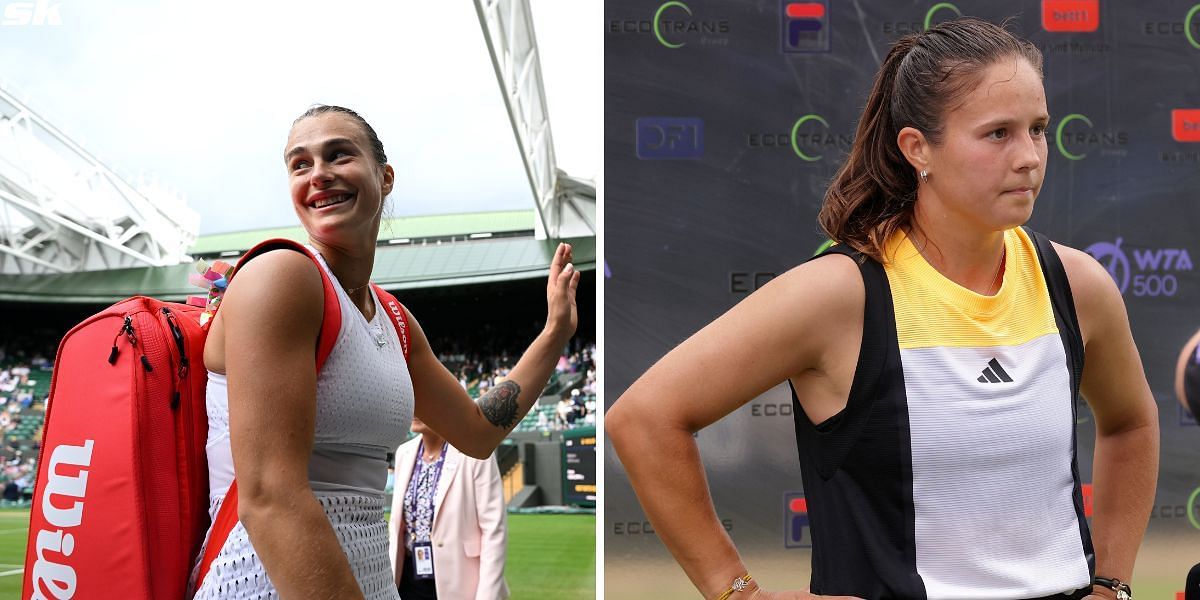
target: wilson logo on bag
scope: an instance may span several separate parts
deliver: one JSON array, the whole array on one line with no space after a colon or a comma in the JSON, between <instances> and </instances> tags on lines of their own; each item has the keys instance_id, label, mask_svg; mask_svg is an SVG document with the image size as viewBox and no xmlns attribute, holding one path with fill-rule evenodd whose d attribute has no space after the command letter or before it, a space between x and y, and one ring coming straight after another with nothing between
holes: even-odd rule
<instances>
[{"instance_id":1,"label":"wilson logo on bag","mask_svg":"<svg viewBox=\"0 0 1200 600\"><path fill-rule=\"evenodd\" d=\"M72 534L64 531L81 525L88 477L87 468L90 464L94 441L89 439L82 446L60 445L53 449L47 471L49 479L44 487L41 500L46 524L58 528L54 530L40 529L36 535L36 561L33 567L34 599L45 599L40 591L43 585L50 589L56 599L72 598L77 584L75 571L65 559L71 557L74 551L75 540ZM79 467L79 473L73 476L65 473L65 465ZM47 551L62 555L61 562L56 562L47 557Z\"/></svg>"}]
</instances>

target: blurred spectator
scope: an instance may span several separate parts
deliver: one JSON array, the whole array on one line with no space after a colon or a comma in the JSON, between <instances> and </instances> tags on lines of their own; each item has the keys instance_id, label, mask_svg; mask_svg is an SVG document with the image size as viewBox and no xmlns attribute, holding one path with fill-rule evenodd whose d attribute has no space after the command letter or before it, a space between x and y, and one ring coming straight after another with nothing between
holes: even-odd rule
<instances>
[{"instance_id":1,"label":"blurred spectator","mask_svg":"<svg viewBox=\"0 0 1200 600\"><path fill-rule=\"evenodd\" d=\"M50 351L57 342L57 334L42 332L44 336L8 333L0 341L0 437L0 488L7 503L31 496L43 421L52 365L46 356L54 356Z\"/></svg>"},{"instance_id":2,"label":"blurred spectator","mask_svg":"<svg viewBox=\"0 0 1200 600\"><path fill-rule=\"evenodd\" d=\"M561 397L556 407L556 426L560 429L567 427L574 422L573 408L572 404L568 401L566 397Z\"/></svg>"}]
</instances>

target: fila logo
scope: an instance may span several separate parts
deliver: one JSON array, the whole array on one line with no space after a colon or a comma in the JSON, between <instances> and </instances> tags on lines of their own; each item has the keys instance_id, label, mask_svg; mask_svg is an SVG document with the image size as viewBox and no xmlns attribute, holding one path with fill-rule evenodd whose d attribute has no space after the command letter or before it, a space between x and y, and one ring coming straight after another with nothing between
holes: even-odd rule
<instances>
[{"instance_id":1,"label":"fila logo","mask_svg":"<svg viewBox=\"0 0 1200 600\"><path fill-rule=\"evenodd\" d=\"M64 558L69 558L76 547L73 535L63 531L81 525L88 474L94 440L86 440L83 446L59 445L53 449L47 471L48 480L45 486L41 500L41 508L46 522L58 530L52 531L43 529L37 532L36 551L37 558L32 573L32 600L45 600L43 585L56 599L65 600L74 597L78 585L75 570L69 564L60 564L46 558L47 550L59 554ZM77 476L71 476L59 472L59 465L72 465L80 468ZM61 497L77 498L78 501L70 502L67 509ZM60 496L57 506L54 501L53 496Z\"/></svg>"},{"instance_id":2,"label":"fila logo","mask_svg":"<svg viewBox=\"0 0 1200 600\"><path fill-rule=\"evenodd\" d=\"M977 378L977 382L986 383L1013 382L1013 380L996 359L992 358L988 363L988 367L983 370L981 376Z\"/></svg>"}]
</instances>

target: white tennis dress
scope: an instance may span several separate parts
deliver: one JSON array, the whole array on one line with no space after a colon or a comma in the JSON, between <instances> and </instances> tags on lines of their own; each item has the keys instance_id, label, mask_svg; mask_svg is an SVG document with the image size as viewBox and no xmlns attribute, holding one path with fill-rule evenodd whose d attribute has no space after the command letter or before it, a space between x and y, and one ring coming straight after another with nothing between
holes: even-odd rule
<instances>
[{"instance_id":1,"label":"white tennis dress","mask_svg":"<svg viewBox=\"0 0 1200 600\"><path fill-rule=\"evenodd\" d=\"M414 395L410 376L397 334L374 292L375 316L369 323L349 299L319 253L321 266L334 282L342 312L341 332L317 380L314 451L310 460L309 473L311 489L327 515L366 600L395 600L399 598L388 553L387 525L383 518L384 489L387 475L386 455L403 442L413 417ZM223 599L274 600L279 596L258 558L245 529L240 522L233 528L196 595L196 600ZM207 391L208 436L207 449L210 478L210 517L215 517L234 476L229 439L227 386L225 375L209 372Z\"/></svg>"}]
</instances>

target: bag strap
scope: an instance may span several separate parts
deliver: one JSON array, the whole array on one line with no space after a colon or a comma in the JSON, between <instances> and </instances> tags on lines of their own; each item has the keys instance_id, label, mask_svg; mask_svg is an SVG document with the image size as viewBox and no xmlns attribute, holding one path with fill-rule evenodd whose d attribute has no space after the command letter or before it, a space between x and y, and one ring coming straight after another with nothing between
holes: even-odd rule
<instances>
[{"instance_id":1,"label":"bag strap","mask_svg":"<svg viewBox=\"0 0 1200 600\"><path fill-rule=\"evenodd\" d=\"M318 374L331 353L341 328L342 313L336 290L333 283L316 256L306 247L294 241L280 238L265 241L255 246L242 257L229 277L230 282L243 265L259 255L273 250L286 249L300 252L311 259L321 276L324 300L324 309L320 331L318 335L315 364ZM238 501L237 482L235 477L228 490L213 523L207 544L199 568L195 589L199 589L213 562L238 520L237 511Z\"/></svg>"},{"instance_id":2,"label":"bag strap","mask_svg":"<svg viewBox=\"0 0 1200 600\"><path fill-rule=\"evenodd\" d=\"M401 343L403 354L406 361L408 360L410 351L410 345L408 332L409 326L407 312L401 303L394 296L377 285L373 283L371 285L384 308L388 311Z\"/></svg>"}]
</instances>

